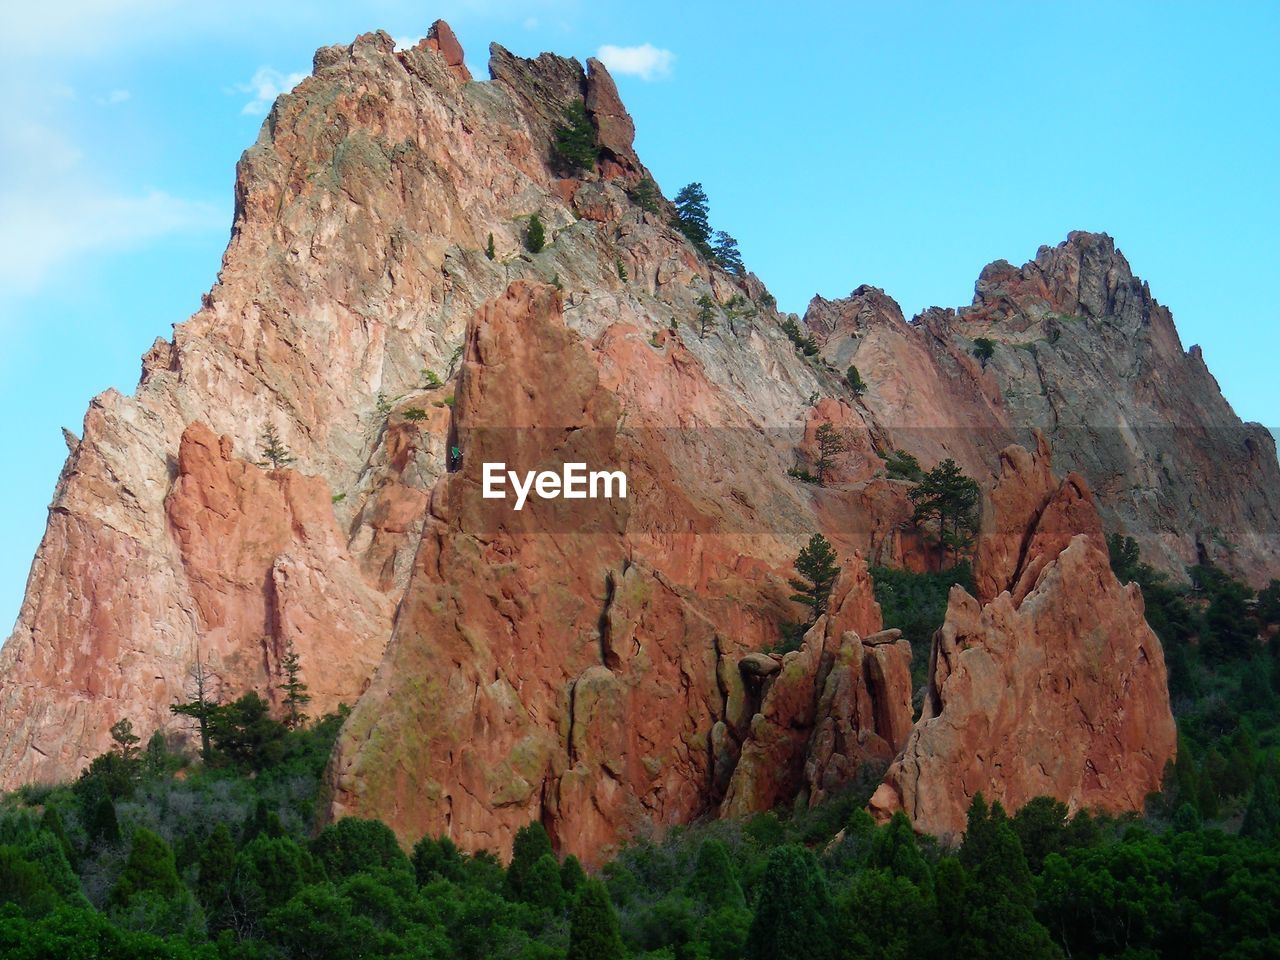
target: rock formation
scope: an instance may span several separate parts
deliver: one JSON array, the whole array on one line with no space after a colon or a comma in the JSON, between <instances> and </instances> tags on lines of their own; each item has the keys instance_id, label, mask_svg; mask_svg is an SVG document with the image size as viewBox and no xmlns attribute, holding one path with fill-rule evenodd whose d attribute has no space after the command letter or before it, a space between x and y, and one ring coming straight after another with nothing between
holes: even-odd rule
<instances>
[{"instance_id":1,"label":"rock formation","mask_svg":"<svg viewBox=\"0 0 1280 960\"><path fill-rule=\"evenodd\" d=\"M1165 764L1174 758L1176 742L1161 644L1144 620L1143 600L1136 584L1121 585L1112 572L1089 490L1077 474L1055 483L1044 442L1034 455L1016 446L1003 452L1001 477L991 495L996 514L987 517L978 547L975 572L979 597L953 586L945 621L934 640L923 713L871 802L872 812L882 820L903 809L918 830L952 838L964 830L967 809L976 792L1012 811L1034 797L1047 794L1066 802L1071 810L1140 811L1146 795L1160 788Z\"/></svg>"},{"instance_id":2,"label":"rock formation","mask_svg":"<svg viewBox=\"0 0 1280 960\"><path fill-rule=\"evenodd\" d=\"M1076 232L1058 247L1041 247L1034 260L1018 269L1000 260L981 271L972 305L958 310L929 309L910 324L882 290L863 285L844 301L813 300L804 320L823 343L823 355L841 370L855 363L868 388L862 400L891 446L913 452L926 466L950 455L974 476L992 476L1001 450L1010 442L1028 442L1034 429L1045 431L1059 463L1089 479L1105 527L1135 536L1146 559L1182 578L1186 566L1207 557L1258 585L1280 574L1280 474L1274 440L1262 425L1241 423L1227 404L1196 346L1184 352L1168 309L1157 302L1107 235ZM975 341L989 339L994 353L985 361L975 356Z\"/></svg>"},{"instance_id":3,"label":"rock formation","mask_svg":"<svg viewBox=\"0 0 1280 960\"><path fill-rule=\"evenodd\" d=\"M541 818L561 848L595 861L624 836L718 811L740 815L806 792L812 803L907 747L894 779L908 808L920 806L902 763L923 762L921 725L911 730L909 648L880 622L866 560L924 567L933 556L909 523L908 483L884 476L883 457L904 447L929 466L950 455L989 485L1007 443L1037 424L1081 475L1056 486L1041 453L991 495L1017 541L984 540L980 602L956 597L934 670L933 720L1006 723L960 695L969 664L994 649L1018 705L1034 704L1040 646L1013 641L1068 614L1131 643L1088 664L1078 650L1056 675L1101 683L1096 695L1073 691L1094 727L1128 737L1144 721L1155 740L1121 740L1137 772L1120 782L1114 749L1076 779L1047 759L1042 785L1080 802L1131 803L1162 749L1160 648L1149 644L1136 594L1109 581L1087 485L1101 489L1101 521L1144 532L1170 566L1205 546L1207 517L1233 546L1226 559L1252 574L1275 569L1276 470L1270 441L1235 421L1197 357L1182 353L1170 321L1105 237L1079 234L1026 267L985 270L974 307L908 322L883 292L861 287L850 301L815 301L807 316L830 362L802 357L761 281L709 264L668 220L633 203L628 192L649 175L633 147L634 126L604 65L490 49L489 81L473 81L454 33L441 23L404 52L383 32L317 51L312 75L279 100L237 168L234 228L218 280L196 314L146 351L136 394L95 397L61 474L16 628L0 654L0 787L73 776L109 744L109 726L127 716L141 736L174 725L168 710L197 661L214 665L229 695L275 693L282 651L294 645L318 708L353 705L331 765L332 813L379 815L408 843L429 830L504 853L517 826ZM523 471L572 461L628 473L626 500L533 500L521 511L478 495L486 459ZM815 530L831 538L845 568L829 607L794 654L765 653L799 615L787 584L797 552ZM601 148L594 168L567 179L553 158L556 128L582 99ZM830 422L847 441L822 488L787 475L815 465L817 430ZM1077 423L1086 409L1132 426L1123 458ZM295 460L279 471L255 464L269 428ZM1146 717L1109 686L1123 667L1142 685ZM1189 427L1165 442L1147 426L1178 409ZM546 249L528 254L524 234L535 212L547 227ZM717 306L705 338L696 319L703 296ZM869 389L855 397L844 377L856 362ZM979 335L997 342L986 366L971 351ZM1061 718L1030 711L1024 723L1057 730Z\"/></svg>"}]
</instances>

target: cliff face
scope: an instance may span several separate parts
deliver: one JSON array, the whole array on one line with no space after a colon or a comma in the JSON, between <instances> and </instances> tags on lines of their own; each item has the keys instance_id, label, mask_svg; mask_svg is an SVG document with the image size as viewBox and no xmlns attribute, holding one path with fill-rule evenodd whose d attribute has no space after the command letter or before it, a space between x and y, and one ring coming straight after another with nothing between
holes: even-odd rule
<instances>
[{"instance_id":1,"label":"cliff face","mask_svg":"<svg viewBox=\"0 0 1280 960\"><path fill-rule=\"evenodd\" d=\"M1141 810L1146 795L1160 788L1165 764L1175 757L1176 739L1161 645L1145 621L1142 596L1136 584L1121 585L1112 572L1091 495L1082 478L1072 474L1058 484L1042 441L1035 455L1017 446L1003 452L1001 477L991 495L994 506L980 538L975 565L976 598L953 586L944 624L934 639L923 712L870 804L881 820L903 809L918 829L953 839L963 832L967 808L977 792L1014 810L1038 795L1050 795L1067 803L1070 809Z\"/></svg>"},{"instance_id":2,"label":"cliff face","mask_svg":"<svg viewBox=\"0 0 1280 960\"><path fill-rule=\"evenodd\" d=\"M1262 426L1242 423L1225 400L1196 347L1184 352L1169 311L1157 302L1107 235L1074 233L1057 248L1042 247L1033 261L1016 268L1000 260L982 270L971 306L957 310L930 309L908 325L896 304L876 288L860 287L846 301L813 300L805 320L823 343L823 354L841 368L855 363L868 386L863 403L894 444L930 463L950 455L976 476L991 474L1006 443L1029 440L1032 429L1045 432L1060 464L1088 478L1106 527L1136 537L1147 559L1182 577L1186 565L1207 558L1258 584L1280 574L1280 474L1274 440ZM986 361L975 356L976 342L985 338L993 349Z\"/></svg>"},{"instance_id":3,"label":"cliff face","mask_svg":"<svg viewBox=\"0 0 1280 960\"><path fill-rule=\"evenodd\" d=\"M901 447L929 465L950 454L989 483L1008 440L1052 413L1049 435L1102 492L1103 515L1162 529L1217 496L1219 434L1182 445L1203 469L1175 483L1151 468L1152 497L1127 496L1108 456L1063 427L1073 370L1123 418L1167 410L1178 390L1199 391L1191 410L1255 446L1231 461L1245 476L1212 506L1237 563L1264 570L1275 541L1248 541L1245 520L1275 517L1264 442L1236 423L1140 286L1101 238L1078 235L1019 281L986 272L974 308L911 325L879 290L810 308L832 366L801 358L759 280L710 266L660 213L643 210L627 194L647 173L631 144L634 128L603 65L544 55L529 61L492 47L489 82L471 81L455 37L440 23L417 48L397 53L385 33L317 51L313 75L279 100L237 169L235 226L218 281L196 314L147 352L137 393L96 397L60 477L17 627L0 654L0 787L71 776L109 745L108 727L127 716L143 736L174 723L168 711L199 662L219 678L224 696L278 694L280 656L293 645L318 709L354 705L331 764L332 814L379 815L408 842L429 831L505 852L518 825L540 817L562 848L594 861L631 832L718 811L736 816L805 794L812 803L911 744L909 647L881 622L863 558L922 566L930 556L909 528L908 485L885 477L882 456ZM1029 567L1021 549L984 540L987 608L1012 589L1001 624L964 627L958 599L952 631L1013 638L1041 603L1083 603L1075 550L1097 578L1099 522L1079 477L1061 513L1093 518L1089 551L1046 531ZM628 473L626 500L530 500L522 511L479 495L487 460L524 472L575 462ZM787 582L796 553L816 529L833 540L844 570L829 606L793 654L763 653L799 613ZM594 169L561 178L550 149L565 106L581 97L601 143ZM1140 369L1116 392L1105 356L1071 351L1046 331L1069 307L1094 344L1147 343ZM1038 330L1053 346L1045 396L1011 389L1030 352L1013 347ZM849 444L821 488L787 477L788 468L815 469L820 425L835 423ZM1122 638L1142 633L1130 591L1111 585ZM261 437L272 428L295 460L279 470L262 466ZM1020 544L1030 521L1006 494L992 494ZM522 243L532 213L547 225L548 247L529 255ZM855 398L842 377L856 361L870 390ZM998 341L986 369L971 354L973 337ZM1177 529L1157 540L1171 557L1193 544ZM704 338L697 315L704 295L719 305ZM1158 453L1138 431L1133 447L1149 467ZM1103 696L1099 725L1124 706ZM1014 657L1007 682L1018 688L1024 664ZM1095 763L1100 770L1126 760L1118 749ZM1112 808L1135 802L1128 787L1113 794Z\"/></svg>"}]
</instances>

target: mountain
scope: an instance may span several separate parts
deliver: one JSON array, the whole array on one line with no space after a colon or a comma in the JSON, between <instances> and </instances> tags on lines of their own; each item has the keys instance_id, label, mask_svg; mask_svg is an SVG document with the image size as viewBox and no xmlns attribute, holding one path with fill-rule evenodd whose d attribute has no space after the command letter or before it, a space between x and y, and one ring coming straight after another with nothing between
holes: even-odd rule
<instances>
[{"instance_id":1,"label":"mountain","mask_svg":"<svg viewBox=\"0 0 1280 960\"><path fill-rule=\"evenodd\" d=\"M312 75L279 100L237 167L235 225L217 282L196 314L147 351L137 392L95 397L60 476L17 626L0 655L0 786L69 777L110 746L109 726L127 717L139 733L182 730L170 713L202 664L228 699L254 689L281 709L282 658L296 651L317 713L352 704L329 766L329 816L378 815L408 843L429 832L508 853L517 827L539 818L560 848L593 863L634 832L820 797L897 758L877 802L950 828L949 802L927 809L911 798L930 789L1021 798L1046 787L1072 803L1127 810L1153 788L1174 750L1163 661L1134 589L1115 582L1099 545L1103 528L1132 532L1171 570L1205 552L1257 580L1277 574L1277 468L1271 439L1236 420L1195 351L1183 353L1171 323L1105 236L1078 233L1023 268L987 267L972 307L906 321L889 297L863 286L848 301L814 301L805 318L817 356L755 276L722 269L672 226L672 204L645 200L632 123L603 64L544 55L528 61L491 46L489 81L471 80L454 34L439 21L418 47L400 52L383 32L317 51ZM929 467L952 456L988 491L976 598L955 594L934 651L924 716L913 725L910 650L876 604L867 561L926 568L942 558L911 523L910 483L887 474L884 460L901 448ZM485 499L486 462L520 470L625 470L626 499ZM767 652L800 614L790 599L796 554L817 530L835 545L842 569L829 602L789 654ZM553 146L570 106L581 99L597 142L592 168L568 175ZM1108 737L1054 737L1065 694L1048 682L1094 688L1081 710ZM1058 751L1059 776L988 762L1012 730L1028 752ZM1016 723L995 720L1002 685L964 692L984 646L1020 709ZM846 444L821 487L793 475L819 469L819 427L832 423ZM1033 628L1057 659L1020 650L1021 631ZM1050 482L1047 444L1079 477ZM969 731L961 744L931 734L959 716ZM545 249L525 243L533 215L546 227ZM998 477L1029 457L1022 485ZM853 362L868 386L858 394L845 377ZM1089 630L1059 618L1072 611L1093 616ZM1107 649L1106 671L1088 653L1100 640ZM982 337L993 342L985 364L973 353Z\"/></svg>"}]
</instances>

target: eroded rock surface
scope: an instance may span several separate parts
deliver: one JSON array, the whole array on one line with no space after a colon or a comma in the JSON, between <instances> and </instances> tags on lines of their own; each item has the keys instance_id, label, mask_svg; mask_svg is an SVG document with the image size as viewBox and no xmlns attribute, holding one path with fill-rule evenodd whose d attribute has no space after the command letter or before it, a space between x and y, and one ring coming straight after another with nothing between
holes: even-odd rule
<instances>
[{"instance_id":1,"label":"eroded rock surface","mask_svg":"<svg viewBox=\"0 0 1280 960\"><path fill-rule=\"evenodd\" d=\"M1164 659L1159 641L1145 621L1142 597L1136 584L1121 585L1112 572L1088 490L1076 476L1054 485L1046 449L1031 454L1017 447L1004 452L1002 476L991 496L995 504L1027 519L1018 553L1009 550L1011 526L998 514L987 519L977 553L977 600L958 586L952 589L944 625L935 636L923 713L870 805L880 819L904 809L918 830L952 838L964 831L966 810L977 792L1013 811L1034 797L1047 794L1065 802L1071 810L1140 811L1147 795L1160 788L1165 764L1175 756L1176 732L1169 704Z\"/></svg>"}]
</instances>

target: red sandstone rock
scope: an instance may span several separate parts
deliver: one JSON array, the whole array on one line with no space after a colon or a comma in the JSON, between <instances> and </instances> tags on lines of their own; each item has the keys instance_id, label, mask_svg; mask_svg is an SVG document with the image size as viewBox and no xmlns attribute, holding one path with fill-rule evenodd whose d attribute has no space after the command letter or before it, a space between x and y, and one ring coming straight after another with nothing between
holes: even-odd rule
<instances>
[{"instance_id":1,"label":"red sandstone rock","mask_svg":"<svg viewBox=\"0 0 1280 960\"><path fill-rule=\"evenodd\" d=\"M449 25L443 20L438 19L431 26L424 41L428 49L434 50L440 54L452 73L460 80L464 82L471 80L472 76L465 64L463 49Z\"/></svg>"},{"instance_id":2,"label":"red sandstone rock","mask_svg":"<svg viewBox=\"0 0 1280 960\"><path fill-rule=\"evenodd\" d=\"M1113 575L1087 490L1070 477L1048 495L1044 490L1052 476L1044 448L1035 455L1009 450L992 501L1028 518L1023 551L1016 559L1007 548L1006 524L988 528L978 549L975 577L988 599L985 605L954 586L944 624L935 637L923 714L870 804L878 819L903 809L919 830L951 838L963 831L967 807L977 791L1013 811L1037 795L1052 795L1073 809L1095 809L1113 812L1140 810L1147 794L1159 789L1165 764L1174 757L1176 739L1160 643L1143 618L1142 596L1136 584L1122 586ZM1071 522L1083 528L1065 541Z\"/></svg>"}]
</instances>

